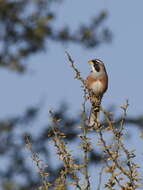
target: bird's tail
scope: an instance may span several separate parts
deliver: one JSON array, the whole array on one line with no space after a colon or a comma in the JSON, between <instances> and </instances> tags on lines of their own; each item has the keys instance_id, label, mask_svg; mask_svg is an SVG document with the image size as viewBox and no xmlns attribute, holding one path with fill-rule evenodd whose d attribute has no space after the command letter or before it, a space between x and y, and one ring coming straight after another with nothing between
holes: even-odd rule
<instances>
[{"instance_id":1,"label":"bird's tail","mask_svg":"<svg viewBox=\"0 0 143 190\"><path fill-rule=\"evenodd\" d=\"M99 100L98 98L98 101L96 101L92 102L92 107L90 113L89 120L89 124L87 125L91 126L94 126L98 124L99 124L100 120L100 109L101 99Z\"/></svg>"},{"instance_id":2,"label":"bird's tail","mask_svg":"<svg viewBox=\"0 0 143 190\"><path fill-rule=\"evenodd\" d=\"M93 126L98 123L99 123L100 119L99 118L99 113L101 112L97 111L96 112L92 109L94 108L91 108L89 119L89 124L87 125L92 126Z\"/></svg>"}]
</instances>

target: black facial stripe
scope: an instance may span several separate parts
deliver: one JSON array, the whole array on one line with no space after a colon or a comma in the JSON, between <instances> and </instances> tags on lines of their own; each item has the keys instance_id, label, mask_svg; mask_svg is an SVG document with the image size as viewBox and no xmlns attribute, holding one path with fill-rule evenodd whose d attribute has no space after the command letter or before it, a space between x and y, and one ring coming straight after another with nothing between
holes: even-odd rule
<instances>
[{"instance_id":1,"label":"black facial stripe","mask_svg":"<svg viewBox=\"0 0 143 190\"><path fill-rule=\"evenodd\" d=\"M92 61L95 65L96 61L96 58L95 60L91 60L91 63Z\"/></svg>"},{"instance_id":2,"label":"black facial stripe","mask_svg":"<svg viewBox=\"0 0 143 190\"><path fill-rule=\"evenodd\" d=\"M100 70L100 68L99 64L95 63L94 62L94 67L97 72L101 71Z\"/></svg>"}]
</instances>

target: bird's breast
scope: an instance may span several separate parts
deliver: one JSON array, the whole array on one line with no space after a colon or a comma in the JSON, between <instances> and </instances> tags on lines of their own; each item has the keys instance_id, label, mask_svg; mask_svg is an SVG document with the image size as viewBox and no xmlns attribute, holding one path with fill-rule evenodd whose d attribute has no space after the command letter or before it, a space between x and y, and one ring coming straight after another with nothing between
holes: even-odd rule
<instances>
[{"instance_id":1,"label":"bird's breast","mask_svg":"<svg viewBox=\"0 0 143 190\"><path fill-rule=\"evenodd\" d=\"M98 95L98 94L102 94L103 92L103 85L101 81L98 80L92 83L94 84L91 85L91 89L92 89L94 93Z\"/></svg>"}]
</instances>

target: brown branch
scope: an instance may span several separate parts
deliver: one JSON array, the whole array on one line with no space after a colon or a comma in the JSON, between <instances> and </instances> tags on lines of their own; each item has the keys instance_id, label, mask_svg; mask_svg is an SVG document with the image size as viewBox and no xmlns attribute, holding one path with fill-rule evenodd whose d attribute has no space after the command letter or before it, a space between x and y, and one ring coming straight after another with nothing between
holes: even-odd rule
<instances>
[{"instance_id":1,"label":"brown branch","mask_svg":"<svg viewBox=\"0 0 143 190\"><path fill-rule=\"evenodd\" d=\"M85 87L85 82L83 78L82 78L80 73L76 67L75 66L74 61L68 52L66 50L66 54L71 65L71 66L75 72L76 74L75 75L75 79L77 79L81 81L84 87Z\"/></svg>"},{"instance_id":2,"label":"brown branch","mask_svg":"<svg viewBox=\"0 0 143 190\"><path fill-rule=\"evenodd\" d=\"M86 122L87 121L85 107L86 102L88 98L87 96L88 90L87 92L85 81L81 76L80 72L78 70L75 66L74 62L72 58L68 52L66 52L67 56L73 70L74 70L75 74L75 78L81 81L81 82L83 86L82 86L84 90L84 97L83 95L84 101L82 106L83 108L82 116L83 121L82 126L83 134L84 135L80 136L83 142L82 141L82 146L84 154L84 161L83 159L84 171L85 179L87 183L87 187L86 185L85 190L90 190L90 181L89 177L90 178L88 169L89 161L89 157L88 159L89 153L91 150L89 139L87 138L88 130Z\"/></svg>"},{"instance_id":3,"label":"brown branch","mask_svg":"<svg viewBox=\"0 0 143 190\"><path fill-rule=\"evenodd\" d=\"M41 178L41 180L42 186L40 188L43 190L49 190L49 188L51 185L48 181L47 179L49 175L49 173L48 173L44 170L48 167L47 165L43 165L41 164L42 160L40 159L38 154L37 153L33 151L32 144L31 144L29 136L25 135L25 139L26 145L28 149L31 153L32 160L35 162L38 169L39 174Z\"/></svg>"},{"instance_id":4,"label":"brown branch","mask_svg":"<svg viewBox=\"0 0 143 190\"><path fill-rule=\"evenodd\" d=\"M67 183L66 182L67 175L70 174L73 180L75 181L74 186L80 190L82 190L82 189L79 183L80 179L77 176L77 171L79 171L81 166L75 164L70 152L67 148L67 147L63 139L64 137L65 139L65 135L59 130L59 125L58 127L59 122L54 116L53 112L51 110L50 112L50 116L51 114L52 121L54 125L52 128L54 136L52 140L53 140L54 144L57 149L57 153L59 157L59 159L63 161L64 165L64 169L61 173L60 179L61 177L63 180L63 186L66 186Z\"/></svg>"}]
</instances>

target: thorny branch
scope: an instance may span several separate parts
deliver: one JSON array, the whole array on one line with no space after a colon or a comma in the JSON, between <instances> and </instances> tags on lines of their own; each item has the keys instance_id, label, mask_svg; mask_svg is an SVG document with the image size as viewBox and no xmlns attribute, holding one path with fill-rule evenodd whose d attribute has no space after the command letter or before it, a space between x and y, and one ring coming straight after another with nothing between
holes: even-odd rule
<instances>
[{"instance_id":1,"label":"thorny branch","mask_svg":"<svg viewBox=\"0 0 143 190\"><path fill-rule=\"evenodd\" d=\"M25 138L26 145L28 149L31 153L32 160L35 162L38 170L38 172L41 178L41 182L42 186L40 186L40 189L43 190L49 190L49 188L51 185L48 181L49 172L48 174L45 170L48 166L47 165L43 165L42 162L42 161L39 157L39 155L35 152L33 150L32 145L30 141L30 139L28 135L26 135Z\"/></svg>"},{"instance_id":2,"label":"thorny branch","mask_svg":"<svg viewBox=\"0 0 143 190\"><path fill-rule=\"evenodd\" d=\"M90 182L89 178L90 178L88 169L89 161L88 155L91 150L91 143L89 142L89 138L87 137L88 131L88 129L86 123L87 119L86 114L86 110L85 106L86 102L86 93L84 96L84 101L82 106L83 108L82 118L83 122L82 124L83 136L82 134L81 138L83 142L82 141L82 146L84 153L84 161L83 159L84 171L85 179L87 184L86 185L85 190L90 190Z\"/></svg>"},{"instance_id":3,"label":"thorny branch","mask_svg":"<svg viewBox=\"0 0 143 190\"><path fill-rule=\"evenodd\" d=\"M67 184L66 179L68 174L69 175L70 175L75 183L72 183L77 189L82 190L82 189L79 183L80 179L78 178L77 173L77 172L81 169L79 168L83 166L80 166L74 163L74 159L72 157L71 153L68 149L63 138L65 138L65 136L59 129L59 122L54 116L53 112L51 110L50 112L50 116L51 114L52 121L54 125L52 128L54 135L53 141L55 146L57 149L57 153L59 157L59 159L63 161L64 165L64 169L61 171L60 182L62 182L63 186L62 188L65 189L65 188ZM61 187L61 184L60 185Z\"/></svg>"},{"instance_id":4,"label":"thorny branch","mask_svg":"<svg viewBox=\"0 0 143 190\"><path fill-rule=\"evenodd\" d=\"M75 78L81 81L81 82L83 86L82 86L84 90L84 97L83 95L84 101L82 105L83 109L82 114L82 122L83 120L82 127L81 126L83 133L80 137L82 141L82 146L84 154L83 161L84 169L83 173L86 181L86 184L84 190L90 190L90 178L88 169L89 165L89 160L88 155L91 150L91 145L89 141L89 138L87 137L88 131L89 130L87 126L87 120L88 120L86 116L86 102L88 98L87 97L87 91L85 81L81 76L80 72L78 70L75 66L74 62L72 58L68 52L66 52L66 53L68 57L68 59L71 64L71 66L75 72L76 73Z\"/></svg>"},{"instance_id":5,"label":"thorny branch","mask_svg":"<svg viewBox=\"0 0 143 190\"><path fill-rule=\"evenodd\" d=\"M107 145L107 144L103 136L103 133L101 129L99 132L99 136L105 151L109 157L109 161L110 159L113 163L112 162L112 167L108 165L108 162L106 162L109 169L112 174L114 173L116 169L119 169L119 175L124 175L131 182L127 182L126 185L126 186L121 185L120 181L117 177L113 176L115 180L118 184L120 188L124 190L129 189L134 190L138 188L138 184L135 183L140 180L138 176L139 176L138 172L136 169L139 167L130 159L134 158L134 154L126 149L124 144L122 140L123 134L124 126L126 115L127 110L129 103L128 105L128 100L125 105L121 106L121 107L124 111L124 113L121 121L121 125L119 129L116 129L109 117L107 112L103 110L104 113L108 123L109 127L108 127L111 132L113 133L114 137L115 144L114 144L111 146L116 148L114 149ZM127 168L123 166L121 160L120 162L121 154L119 151L121 152L122 150L122 154L125 153L127 160L127 166L129 170L127 170ZM112 183L111 187L113 185ZM109 188L109 183L108 186Z\"/></svg>"},{"instance_id":6,"label":"thorny branch","mask_svg":"<svg viewBox=\"0 0 143 190\"><path fill-rule=\"evenodd\" d=\"M71 66L75 72L76 76L75 74L75 79L77 79L81 81L84 87L85 87L85 82L83 78L82 78L80 73L76 67L75 66L74 61L68 52L66 50L66 54L71 65Z\"/></svg>"},{"instance_id":7,"label":"thorny branch","mask_svg":"<svg viewBox=\"0 0 143 190\"><path fill-rule=\"evenodd\" d=\"M98 190L100 190L102 182L102 177L104 169L105 166L104 165L101 169L100 173L99 174L99 183L97 189Z\"/></svg>"}]
</instances>

